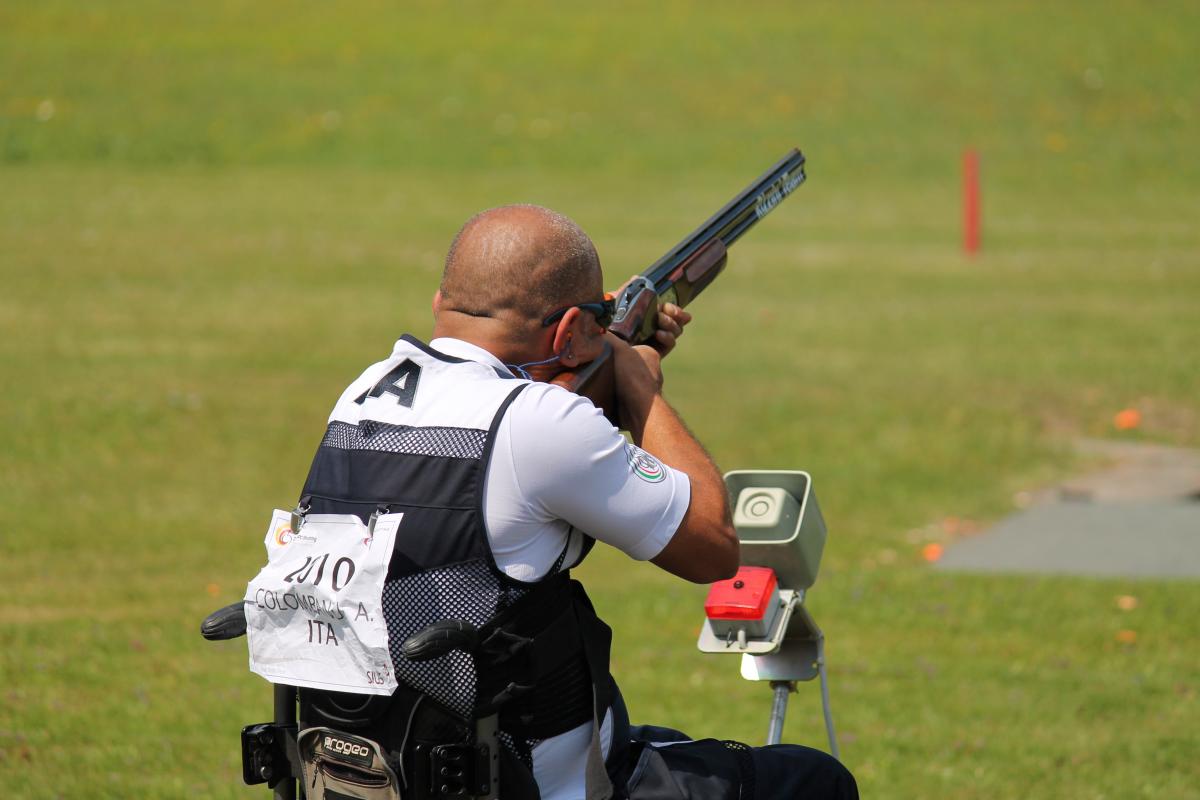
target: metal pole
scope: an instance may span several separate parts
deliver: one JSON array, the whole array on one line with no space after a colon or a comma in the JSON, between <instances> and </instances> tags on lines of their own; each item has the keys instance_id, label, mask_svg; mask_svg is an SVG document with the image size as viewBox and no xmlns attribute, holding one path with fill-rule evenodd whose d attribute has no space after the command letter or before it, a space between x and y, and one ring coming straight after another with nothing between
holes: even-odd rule
<instances>
[{"instance_id":1,"label":"metal pole","mask_svg":"<svg viewBox=\"0 0 1200 800\"><path fill-rule=\"evenodd\" d=\"M766 745L772 745L781 743L786 710L790 692L794 691L795 685L792 681L771 681L770 685L774 693Z\"/></svg>"},{"instance_id":2,"label":"metal pole","mask_svg":"<svg viewBox=\"0 0 1200 800\"><path fill-rule=\"evenodd\" d=\"M274 707L274 720L276 724L285 725L295 725L297 721L296 694L295 686L275 684L273 693ZM274 800L296 800L297 792L297 783L294 778L288 777L278 782L274 789ZM282 768L287 769L288 765L285 763Z\"/></svg>"}]
</instances>

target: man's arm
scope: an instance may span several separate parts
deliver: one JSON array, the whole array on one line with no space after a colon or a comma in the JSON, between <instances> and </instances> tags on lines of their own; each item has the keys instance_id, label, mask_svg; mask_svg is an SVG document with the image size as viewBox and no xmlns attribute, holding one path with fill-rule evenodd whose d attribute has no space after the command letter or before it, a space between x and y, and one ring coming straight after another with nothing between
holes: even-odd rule
<instances>
[{"instance_id":1,"label":"man's arm","mask_svg":"<svg viewBox=\"0 0 1200 800\"><path fill-rule=\"evenodd\" d=\"M719 471L707 453L661 394L662 378L659 353L651 347L630 345L612 336L616 382L622 427L629 431L635 443L673 468L687 474L691 485L691 497L687 511L678 529L667 545L652 561L655 565L689 581L706 583L733 577L739 565L739 544L731 522L726 489Z\"/></svg>"}]
</instances>

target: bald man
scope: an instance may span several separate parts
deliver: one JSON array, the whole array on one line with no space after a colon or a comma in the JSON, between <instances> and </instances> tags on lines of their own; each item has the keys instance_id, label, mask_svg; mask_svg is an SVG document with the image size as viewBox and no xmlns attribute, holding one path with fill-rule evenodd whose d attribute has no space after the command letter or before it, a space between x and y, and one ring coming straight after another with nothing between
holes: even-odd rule
<instances>
[{"instance_id":1,"label":"bald man","mask_svg":"<svg viewBox=\"0 0 1200 800\"><path fill-rule=\"evenodd\" d=\"M705 583L733 576L738 566L738 545L720 472L662 395L661 357L672 349L691 315L670 304L660 310L655 345L632 347L604 330L613 310L604 298L601 265L590 239L572 220L545 208L522 205L487 210L469 220L454 239L433 304L435 326L428 345L408 335L398 340L390 357L368 368L338 399L302 493L301 506L316 514L403 513L383 590L390 653L400 687L383 709L352 714L330 693L301 690L301 726L325 725L376 741L394 762L406 797L438 797L438 747L487 740L489 719L498 729L501 793L505 800L640 797L739 798L753 781L778 791L754 797L855 796L851 776L824 753L791 746L751 749L708 740L692 742L675 730L631 727L608 667L611 633L569 573L599 541L690 581ZM614 349L615 386L625 439L590 401L551 383L554 376L595 359L607 341ZM403 645L439 630L446 619L473 631L449 652L430 659Z\"/></svg>"}]
</instances>

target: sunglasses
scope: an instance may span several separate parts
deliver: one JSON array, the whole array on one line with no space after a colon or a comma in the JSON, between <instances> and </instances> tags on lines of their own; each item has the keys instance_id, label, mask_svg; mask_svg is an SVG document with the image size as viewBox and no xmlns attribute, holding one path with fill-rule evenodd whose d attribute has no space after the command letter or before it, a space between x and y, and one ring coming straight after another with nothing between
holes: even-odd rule
<instances>
[{"instance_id":1,"label":"sunglasses","mask_svg":"<svg viewBox=\"0 0 1200 800\"><path fill-rule=\"evenodd\" d=\"M559 320L572 308L578 308L584 311L591 313L602 328L606 328L612 323L615 311L615 303L613 299L606 298L602 301L574 304L554 311L543 320L542 327L548 327Z\"/></svg>"}]
</instances>

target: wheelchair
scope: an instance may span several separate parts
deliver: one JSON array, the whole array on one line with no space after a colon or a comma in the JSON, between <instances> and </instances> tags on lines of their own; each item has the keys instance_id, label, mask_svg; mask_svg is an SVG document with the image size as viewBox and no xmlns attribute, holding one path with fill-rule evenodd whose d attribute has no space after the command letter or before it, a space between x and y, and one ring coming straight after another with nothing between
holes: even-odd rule
<instances>
[{"instance_id":1,"label":"wheelchair","mask_svg":"<svg viewBox=\"0 0 1200 800\"><path fill-rule=\"evenodd\" d=\"M247 785L265 784L273 790L275 800L293 800L310 795L305 789L323 787L315 796L338 800L382 800L402 797L423 800L450 798L497 798L502 774L520 773L498 740L496 714L476 721L466 720L432 698L401 684L392 696L352 694L273 684L273 720L244 727L241 733L242 778ZM471 653L477 645L476 630L467 622L443 619L411 637L402 645L405 657L414 661L428 661L456 649ZM246 635L245 603L239 601L210 614L201 625L201 635L211 641L231 640Z\"/></svg>"}]
</instances>

